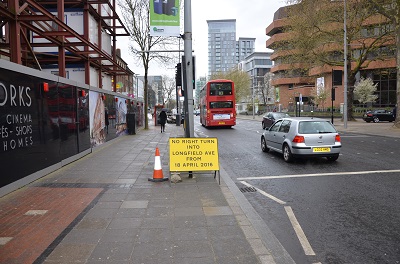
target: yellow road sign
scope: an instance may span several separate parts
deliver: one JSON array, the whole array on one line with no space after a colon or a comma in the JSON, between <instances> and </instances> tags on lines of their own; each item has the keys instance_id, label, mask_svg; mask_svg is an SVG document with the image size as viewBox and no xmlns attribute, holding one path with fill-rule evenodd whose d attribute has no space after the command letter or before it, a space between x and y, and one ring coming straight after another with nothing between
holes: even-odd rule
<instances>
[{"instance_id":1,"label":"yellow road sign","mask_svg":"<svg viewBox=\"0 0 400 264\"><path fill-rule=\"evenodd\" d=\"M179 171L213 171L219 170L218 147L218 142L217 138L169 138L170 156L170 172Z\"/></svg>"}]
</instances>

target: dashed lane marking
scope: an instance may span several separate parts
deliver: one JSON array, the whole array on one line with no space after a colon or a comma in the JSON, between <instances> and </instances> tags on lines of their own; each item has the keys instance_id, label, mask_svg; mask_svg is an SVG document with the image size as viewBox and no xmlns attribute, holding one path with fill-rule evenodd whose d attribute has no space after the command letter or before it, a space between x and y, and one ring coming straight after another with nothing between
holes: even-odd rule
<instances>
[{"instance_id":1,"label":"dashed lane marking","mask_svg":"<svg viewBox=\"0 0 400 264\"><path fill-rule=\"evenodd\" d=\"M292 209L290 206L284 206L284 208L287 214L293 228L305 253L306 255L311 256L309 255L315 256L315 253L312 248L305 234ZM242 184L250 188L253 188L266 197L273 200L278 203L282 205L286 205L286 202L281 200L275 196L271 195L260 189L255 187L252 185L244 181L240 181Z\"/></svg>"},{"instance_id":2,"label":"dashed lane marking","mask_svg":"<svg viewBox=\"0 0 400 264\"><path fill-rule=\"evenodd\" d=\"M312 248L311 245L308 240L295 215L291 207L289 206L284 206L286 212L293 227L302 247L306 255L310 256L315 256L315 253Z\"/></svg>"},{"instance_id":3,"label":"dashed lane marking","mask_svg":"<svg viewBox=\"0 0 400 264\"><path fill-rule=\"evenodd\" d=\"M285 205L286 203L286 202L279 199L274 196L269 194L262 190L251 185L244 181L241 181L242 184L248 187L256 189L258 192L270 199L273 200L282 205Z\"/></svg>"}]
</instances>

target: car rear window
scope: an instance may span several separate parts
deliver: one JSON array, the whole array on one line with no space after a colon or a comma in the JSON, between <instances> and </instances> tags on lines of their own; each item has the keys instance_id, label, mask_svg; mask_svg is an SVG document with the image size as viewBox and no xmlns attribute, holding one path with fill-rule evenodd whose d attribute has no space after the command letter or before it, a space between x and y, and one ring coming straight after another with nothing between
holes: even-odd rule
<instances>
[{"instance_id":1,"label":"car rear window","mask_svg":"<svg viewBox=\"0 0 400 264\"><path fill-rule=\"evenodd\" d=\"M310 134L329 133L334 133L338 132L336 130L330 122L326 121L302 121L299 123L298 132L301 134Z\"/></svg>"}]
</instances>

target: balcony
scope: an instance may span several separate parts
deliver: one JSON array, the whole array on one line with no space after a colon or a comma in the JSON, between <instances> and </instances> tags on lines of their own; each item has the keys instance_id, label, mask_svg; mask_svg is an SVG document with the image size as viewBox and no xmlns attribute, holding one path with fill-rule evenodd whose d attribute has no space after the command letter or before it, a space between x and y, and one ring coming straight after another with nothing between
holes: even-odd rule
<instances>
[{"instance_id":1,"label":"balcony","mask_svg":"<svg viewBox=\"0 0 400 264\"><path fill-rule=\"evenodd\" d=\"M271 81L271 85L274 86L284 85L295 84L313 84L314 82L314 78L308 77L300 76L298 77L288 77L276 78L276 77Z\"/></svg>"},{"instance_id":2,"label":"balcony","mask_svg":"<svg viewBox=\"0 0 400 264\"><path fill-rule=\"evenodd\" d=\"M268 36L272 36L279 32L281 32L282 28L283 28L287 25L287 21L284 19L279 19L281 20L276 20L271 23L266 29L266 35Z\"/></svg>"},{"instance_id":3,"label":"balcony","mask_svg":"<svg viewBox=\"0 0 400 264\"><path fill-rule=\"evenodd\" d=\"M273 48L273 44L278 42L287 41L291 39L291 34L289 33L280 33L272 36L266 41L266 48L274 49Z\"/></svg>"},{"instance_id":4,"label":"balcony","mask_svg":"<svg viewBox=\"0 0 400 264\"><path fill-rule=\"evenodd\" d=\"M309 67L309 65L305 63L295 63L291 64L287 63L282 63L284 64L275 65L275 66L271 68L271 72L274 73L275 73L286 70L299 69L304 69Z\"/></svg>"}]
</instances>

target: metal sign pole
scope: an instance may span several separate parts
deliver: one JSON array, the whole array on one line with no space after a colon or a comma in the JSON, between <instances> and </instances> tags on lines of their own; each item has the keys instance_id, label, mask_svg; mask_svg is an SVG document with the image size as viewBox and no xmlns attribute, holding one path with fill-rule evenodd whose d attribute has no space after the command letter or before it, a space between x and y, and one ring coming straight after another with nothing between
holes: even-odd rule
<instances>
[{"instance_id":1,"label":"metal sign pole","mask_svg":"<svg viewBox=\"0 0 400 264\"><path fill-rule=\"evenodd\" d=\"M193 69L194 65L192 65L193 60L192 57L192 31L191 4L191 0L185 0L184 3L184 54L185 60L182 66L186 68L186 79L183 81L186 82L185 99L187 103L187 107L185 115L185 120L187 120L187 124L185 124L186 129L185 132L186 137L194 137L194 128L193 105L194 107L193 91L194 83L192 82L193 78Z\"/></svg>"}]
</instances>

